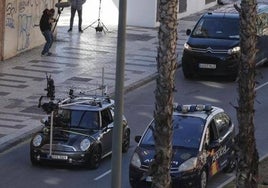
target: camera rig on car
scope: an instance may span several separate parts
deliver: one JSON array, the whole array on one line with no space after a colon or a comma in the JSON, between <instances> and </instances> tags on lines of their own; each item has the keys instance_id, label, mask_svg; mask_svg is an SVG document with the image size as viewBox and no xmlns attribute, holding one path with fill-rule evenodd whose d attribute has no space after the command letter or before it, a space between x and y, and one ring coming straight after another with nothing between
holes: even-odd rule
<instances>
[{"instance_id":1,"label":"camera rig on car","mask_svg":"<svg viewBox=\"0 0 268 188\"><path fill-rule=\"evenodd\" d=\"M60 109L59 108L71 105L88 105L101 107L105 103L112 103L109 96L107 94L107 87L103 84L95 89L96 90L100 90L102 91L102 95L87 95L86 92L81 92L77 95L74 94L74 90L70 89L67 97L63 99L55 100L55 88L54 81L51 76L52 75L48 76L46 73L47 86L44 90L48 92L45 96L41 96L39 99L38 107L41 108L49 115L47 121L43 122L47 127L50 126L50 129L48 129L50 133L49 156L53 155L52 154L52 149L53 131L54 123L58 126L65 126L68 121L62 117L56 111ZM50 100L49 101L42 103L42 98L46 98Z\"/></svg>"},{"instance_id":2,"label":"camera rig on car","mask_svg":"<svg viewBox=\"0 0 268 188\"><path fill-rule=\"evenodd\" d=\"M43 109L47 114L51 114L54 111L61 107L69 105L81 104L85 104L94 106L98 105L100 108L104 102L106 102L111 103L110 98L107 94L107 88L108 87L103 84L97 87L94 91L99 90L103 91L101 95L87 95L86 92L81 92L75 96L74 91L75 90L71 89L69 90L68 97L61 99L55 100L55 88L54 81L51 76L46 74L47 85L45 89L43 90L47 91L47 92L46 96L41 96L39 99L38 107ZM50 100L42 104L42 103L43 98L46 98Z\"/></svg>"}]
</instances>

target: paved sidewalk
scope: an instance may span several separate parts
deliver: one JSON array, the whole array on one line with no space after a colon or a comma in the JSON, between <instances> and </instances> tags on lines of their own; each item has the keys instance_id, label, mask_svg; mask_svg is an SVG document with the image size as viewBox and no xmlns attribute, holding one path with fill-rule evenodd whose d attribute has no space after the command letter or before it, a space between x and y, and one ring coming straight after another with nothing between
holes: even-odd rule
<instances>
[{"instance_id":1,"label":"paved sidewalk","mask_svg":"<svg viewBox=\"0 0 268 188\"><path fill-rule=\"evenodd\" d=\"M37 108L39 97L47 92L43 90L46 86L46 74L51 75L55 82L56 90L56 97L61 97L66 96L71 87L76 91L89 91L96 88L102 81L102 70L104 70L104 82L108 87L109 93L113 93L115 86L116 59L117 37L117 26L107 26L108 31L96 33L95 29L90 27L80 34L74 25L72 33L67 32L69 23L70 11L67 9L62 12L57 28L57 38L52 47L51 51L54 55L43 57L40 54L43 46L38 47L13 58L0 63L0 152L30 136L34 132L41 127L40 119L46 115L41 109ZM157 39L157 29L133 27L127 27L126 34L125 79L125 90L129 90L153 79L156 74L156 61L158 40ZM185 32L187 28L192 28L196 21L205 10L201 12L179 20L178 39L178 49L179 55L178 59L180 62L183 45L187 38Z\"/></svg>"}]
</instances>

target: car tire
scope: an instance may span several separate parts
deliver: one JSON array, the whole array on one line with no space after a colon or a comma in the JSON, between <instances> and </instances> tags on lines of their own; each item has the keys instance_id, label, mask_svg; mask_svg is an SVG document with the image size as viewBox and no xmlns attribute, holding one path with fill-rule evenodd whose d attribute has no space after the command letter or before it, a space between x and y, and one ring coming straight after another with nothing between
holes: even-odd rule
<instances>
[{"instance_id":1,"label":"car tire","mask_svg":"<svg viewBox=\"0 0 268 188\"><path fill-rule=\"evenodd\" d=\"M128 151L130 143L130 130L129 129L125 131L123 137L122 148L122 152L125 153Z\"/></svg>"},{"instance_id":2,"label":"car tire","mask_svg":"<svg viewBox=\"0 0 268 188\"><path fill-rule=\"evenodd\" d=\"M37 166L39 163L35 158L32 153L31 155L30 153L30 157L31 163L33 166Z\"/></svg>"},{"instance_id":3,"label":"car tire","mask_svg":"<svg viewBox=\"0 0 268 188\"><path fill-rule=\"evenodd\" d=\"M194 72L190 71L189 65L188 67L185 63L182 63L182 70L185 78L188 79L192 79L193 77L193 73Z\"/></svg>"},{"instance_id":4,"label":"car tire","mask_svg":"<svg viewBox=\"0 0 268 188\"><path fill-rule=\"evenodd\" d=\"M200 178L199 185L198 187L201 188L206 188L207 187L207 183L208 179L207 178L207 174L205 169L203 169L200 174Z\"/></svg>"},{"instance_id":5,"label":"car tire","mask_svg":"<svg viewBox=\"0 0 268 188\"><path fill-rule=\"evenodd\" d=\"M131 188L139 188L140 186L133 182L130 182Z\"/></svg>"},{"instance_id":6,"label":"car tire","mask_svg":"<svg viewBox=\"0 0 268 188\"><path fill-rule=\"evenodd\" d=\"M229 161L226 167L223 168L223 172L225 173L229 173L233 172L237 165L237 161L234 157L233 159L227 160Z\"/></svg>"},{"instance_id":7,"label":"car tire","mask_svg":"<svg viewBox=\"0 0 268 188\"><path fill-rule=\"evenodd\" d=\"M235 75L231 75L229 78L230 81L236 81L237 77L237 74L233 74Z\"/></svg>"},{"instance_id":8,"label":"car tire","mask_svg":"<svg viewBox=\"0 0 268 188\"><path fill-rule=\"evenodd\" d=\"M89 167L93 169L97 169L100 165L101 157L101 150L99 146L95 146L97 147L94 147L90 156L89 163Z\"/></svg>"}]
</instances>

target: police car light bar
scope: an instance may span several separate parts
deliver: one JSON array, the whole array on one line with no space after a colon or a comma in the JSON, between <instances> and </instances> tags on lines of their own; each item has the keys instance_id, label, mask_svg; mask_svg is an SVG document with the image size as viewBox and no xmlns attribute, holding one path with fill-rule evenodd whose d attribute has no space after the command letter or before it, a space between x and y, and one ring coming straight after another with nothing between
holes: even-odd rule
<instances>
[{"instance_id":1,"label":"police car light bar","mask_svg":"<svg viewBox=\"0 0 268 188\"><path fill-rule=\"evenodd\" d=\"M175 107L174 109L178 112L186 113L191 112L201 111L205 111L207 112L212 110L212 106L207 104L205 105L201 104L195 105L197 104L187 105L176 105L175 103L174 107Z\"/></svg>"}]
</instances>

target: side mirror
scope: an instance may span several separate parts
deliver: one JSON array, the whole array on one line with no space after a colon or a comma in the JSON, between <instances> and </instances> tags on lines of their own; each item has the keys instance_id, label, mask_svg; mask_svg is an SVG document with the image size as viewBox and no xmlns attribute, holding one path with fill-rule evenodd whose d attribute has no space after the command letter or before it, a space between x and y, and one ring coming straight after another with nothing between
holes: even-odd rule
<instances>
[{"instance_id":1,"label":"side mirror","mask_svg":"<svg viewBox=\"0 0 268 188\"><path fill-rule=\"evenodd\" d=\"M109 129L113 128L114 126L113 122L112 124L110 124L106 127Z\"/></svg>"},{"instance_id":2,"label":"side mirror","mask_svg":"<svg viewBox=\"0 0 268 188\"><path fill-rule=\"evenodd\" d=\"M48 122L48 118L46 116L45 118L43 118L39 121L44 125Z\"/></svg>"},{"instance_id":3,"label":"side mirror","mask_svg":"<svg viewBox=\"0 0 268 188\"><path fill-rule=\"evenodd\" d=\"M186 31L186 35L189 36L191 33L191 29L187 29Z\"/></svg>"},{"instance_id":4,"label":"side mirror","mask_svg":"<svg viewBox=\"0 0 268 188\"><path fill-rule=\"evenodd\" d=\"M141 138L141 136L135 136L135 140L138 144Z\"/></svg>"}]
</instances>

